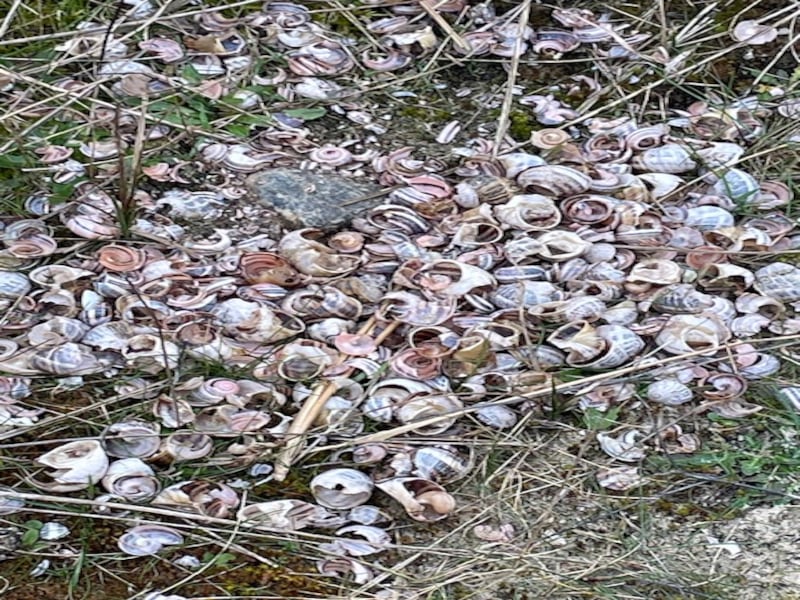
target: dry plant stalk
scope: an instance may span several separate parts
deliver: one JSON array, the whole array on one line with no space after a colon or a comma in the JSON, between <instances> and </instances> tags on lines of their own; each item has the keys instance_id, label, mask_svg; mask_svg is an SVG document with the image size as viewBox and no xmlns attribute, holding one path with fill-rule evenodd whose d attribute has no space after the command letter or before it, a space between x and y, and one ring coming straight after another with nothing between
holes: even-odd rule
<instances>
[{"instance_id":1,"label":"dry plant stalk","mask_svg":"<svg viewBox=\"0 0 800 600\"><path fill-rule=\"evenodd\" d=\"M447 33L448 37L454 41L459 46L466 51L470 51L471 49L470 45L463 40L463 39L439 13L437 10L437 6L432 6L432 0L420 0L420 5L428 15L441 29Z\"/></svg>"},{"instance_id":2,"label":"dry plant stalk","mask_svg":"<svg viewBox=\"0 0 800 600\"><path fill-rule=\"evenodd\" d=\"M498 123L493 152L495 157L502 146L502 142L509 127L510 121L510 117L514 96L514 89L519 71L519 67L522 50L523 37L522 34L529 20L530 10L530 0L526 0L521 6L518 24L518 34L515 40L514 50L511 61L503 103L501 109L501 113Z\"/></svg>"},{"instance_id":3,"label":"dry plant stalk","mask_svg":"<svg viewBox=\"0 0 800 600\"><path fill-rule=\"evenodd\" d=\"M277 481L283 481L287 475L290 468L304 447L304 436L336 389L335 383L328 381L324 381L317 384L295 417L286 434L286 443L276 461L273 479ZM389 324L375 339L377 346L390 335L400 323L395 321ZM370 335L378 323L373 315L358 332L359 335ZM349 355L342 353L337 364L341 364ZM345 377L353 371L352 367L345 372Z\"/></svg>"}]
</instances>

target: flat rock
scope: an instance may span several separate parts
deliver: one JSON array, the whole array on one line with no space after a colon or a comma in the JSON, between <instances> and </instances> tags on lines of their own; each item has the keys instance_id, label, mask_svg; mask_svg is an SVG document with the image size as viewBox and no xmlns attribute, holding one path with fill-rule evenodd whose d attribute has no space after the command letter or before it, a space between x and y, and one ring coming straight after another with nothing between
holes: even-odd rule
<instances>
[{"instance_id":1,"label":"flat rock","mask_svg":"<svg viewBox=\"0 0 800 600\"><path fill-rule=\"evenodd\" d=\"M353 217L378 204L383 200L382 196L373 197L359 202L354 202L366 196L376 196L383 188L372 183L355 180L332 173L309 171L291 168L277 168L255 173L248 178L247 183L248 188L258 201L273 210L285 220L289 227L312 227L324 229L333 229L347 224Z\"/></svg>"}]
</instances>

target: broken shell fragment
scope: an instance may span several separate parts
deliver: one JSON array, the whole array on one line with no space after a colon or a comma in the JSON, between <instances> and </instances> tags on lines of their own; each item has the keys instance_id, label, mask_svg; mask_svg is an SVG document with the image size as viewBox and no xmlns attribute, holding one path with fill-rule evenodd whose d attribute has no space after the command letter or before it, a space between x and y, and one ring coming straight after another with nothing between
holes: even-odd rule
<instances>
[{"instance_id":1,"label":"broken shell fragment","mask_svg":"<svg viewBox=\"0 0 800 600\"><path fill-rule=\"evenodd\" d=\"M500 527L494 527L487 525L478 525L473 528L473 535L482 540L490 542L506 543L510 543L513 539L515 532L513 525L507 523L499 526Z\"/></svg>"},{"instance_id":2,"label":"broken shell fragment","mask_svg":"<svg viewBox=\"0 0 800 600\"><path fill-rule=\"evenodd\" d=\"M730 34L735 41L751 45L761 45L769 43L775 40L778 35L778 31L775 27L759 23L753 20L739 21Z\"/></svg>"},{"instance_id":3,"label":"broken shell fragment","mask_svg":"<svg viewBox=\"0 0 800 600\"><path fill-rule=\"evenodd\" d=\"M217 518L228 518L231 513L240 503L239 497L235 490L225 484L202 480L190 480L171 485L163 489L151 502L155 505L160 505L193 512Z\"/></svg>"},{"instance_id":4,"label":"broken shell fragment","mask_svg":"<svg viewBox=\"0 0 800 600\"><path fill-rule=\"evenodd\" d=\"M243 526L288 531L296 531L312 525L324 522L329 516L328 511L320 506L298 500L277 500L273 501L258 503L245 506L238 512L237 518L241 521Z\"/></svg>"},{"instance_id":5,"label":"broken shell fragment","mask_svg":"<svg viewBox=\"0 0 800 600\"><path fill-rule=\"evenodd\" d=\"M0 486L0 492L3 492L0 496L0 516L9 515L19 511L25 506L24 500L13 496L13 489L5 486Z\"/></svg>"},{"instance_id":6,"label":"broken shell fragment","mask_svg":"<svg viewBox=\"0 0 800 600\"><path fill-rule=\"evenodd\" d=\"M402 505L410 517L418 521L431 522L443 519L450 515L455 508L456 504L454 498L441 486L431 481L422 478L412 477L400 477L376 483L376 487L390 496Z\"/></svg>"},{"instance_id":7,"label":"broken shell fragment","mask_svg":"<svg viewBox=\"0 0 800 600\"><path fill-rule=\"evenodd\" d=\"M46 541L53 541L65 538L70 534L70 529L66 526L60 523L51 521L43 524L39 532L39 538Z\"/></svg>"},{"instance_id":8,"label":"broken shell fragment","mask_svg":"<svg viewBox=\"0 0 800 600\"><path fill-rule=\"evenodd\" d=\"M36 463L45 467L49 467L51 471L45 471L48 481L37 479L32 480L36 486L49 491L62 492L75 491L84 489L99 482L108 470L109 460L100 442L93 440L86 440L67 443L48 452L36 459Z\"/></svg>"},{"instance_id":9,"label":"broken shell fragment","mask_svg":"<svg viewBox=\"0 0 800 600\"><path fill-rule=\"evenodd\" d=\"M598 469L596 476L599 485L604 488L616 491L625 491L637 487L641 487L645 482L644 478L640 475L638 467L632 466L624 466L622 467L606 467Z\"/></svg>"}]
</instances>

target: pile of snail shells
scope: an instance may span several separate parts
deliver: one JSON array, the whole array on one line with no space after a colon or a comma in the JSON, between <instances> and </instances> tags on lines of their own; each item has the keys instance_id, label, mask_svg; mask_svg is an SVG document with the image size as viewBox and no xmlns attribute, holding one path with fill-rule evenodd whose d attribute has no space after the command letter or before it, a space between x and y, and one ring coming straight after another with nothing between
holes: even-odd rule
<instances>
[{"instance_id":1,"label":"pile of snail shells","mask_svg":"<svg viewBox=\"0 0 800 600\"><path fill-rule=\"evenodd\" d=\"M388 428L437 416L437 422L412 429L413 438L457 436L474 424L508 430L541 405L526 395L557 383L560 369L609 375L609 381L570 390L578 409L606 410L625 403L636 422L598 436L598 447L613 460L596 474L602 486L621 491L642 483L638 464L649 452L690 453L701 447L701 434L637 414L637 405L671 416L702 408L732 419L760 410L746 399L749 382L776 374L781 360L758 344L759 336L791 336L799 332L800 271L790 260L761 260L799 247L795 222L780 210L792 201L791 191L783 182L762 180L737 165L769 116L757 102L718 109L695 106L669 123L639 124L630 119L594 119L569 132L537 131L535 151L521 153L477 139L453 177L439 175L443 165L414 158L413 149L350 158L340 166L367 166L383 184L402 186L343 231L331 234L305 228L274 239L258 236L244 240L223 230L207 240L194 240L155 210L159 201L203 214L226 197L201 190L154 199L134 229L170 243L113 243L48 264L62 238L52 224L37 218L4 222L0 277L0 373L2 433L34 427L45 414L31 398L37 377L92 381L114 376L120 396L143 402L141 417L114 421L90 439L60 444L39 456L31 486L53 493L75 493L99 486L113 511L146 503L218 518L238 518L246 527L291 530L313 527L334 529L336 538L330 550L349 562L324 569L358 569L352 558L385 549L387 542L374 525L388 518L372 501L376 490L389 495L413 519L427 522L445 518L457 508L446 486L470 473L470 451L457 444L357 444L309 482L309 501L250 497L246 506L230 483L197 479L166 484L166 471L176 463L201 460L251 468L248 478L263 478L294 417L319 380L333 381L335 389L310 433L356 439L368 426ZM72 235L102 241L119 235L110 195L84 183L59 218ZM242 173L272 164L267 147L204 145L204 160ZM183 541L179 532L134 528L119 540L122 551L140 556ZM190 361L217 363L250 371L242 379L183 377ZM399 321L394 333L379 343L374 333L358 333L371 318L382 328ZM614 373L640 365L646 372L641 390ZM92 144L80 149L89 158L107 157L121 148ZM320 53L299 51L291 65L319 64ZM70 172L69 156L52 150L46 159ZM178 384L153 391L148 382L168 375ZM21 505L3 494L0 512L20 510ZM303 134L292 132L294 149L305 149ZM474 422L459 412L478 403ZM487 46L503 53L503 40L490 40ZM281 44L306 30L295 26ZM209 74L220 59L204 59Z\"/></svg>"},{"instance_id":2,"label":"pile of snail shells","mask_svg":"<svg viewBox=\"0 0 800 600\"><path fill-rule=\"evenodd\" d=\"M577 149L595 157L596 137L605 136L609 160L586 167L551 154L509 153L479 163L482 174L453 183L437 174L415 174L384 203L353 222L353 230L327 236L316 230L296 230L279 239L231 244L218 254L170 248L105 245L93 259L69 259L68 264L38 266L28 273L0 272L0 292L8 308L0 369L17 376L6 385L25 388L29 375L92 376L132 367L151 376L179 368L181 359L212 360L252 368L253 381L187 381L153 401L153 415L172 432L144 458L165 453L166 459L208 456L212 437L252 436L253 441L235 447L241 461L251 460L279 442L314 380L331 379L337 388L316 424L339 434L359 435L366 422L405 423L456 412L491 393L520 395L544 381L535 376L567 366L593 372L608 371L643 360L686 356L646 389L647 401L674 407L700 400L725 416L741 416L757 409L743 400L749 381L776 373L779 359L751 344L736 345L732 362L723 345L768 331L780 335L797 331L793 303L800 300L800 271L789 263L775 262L756 268L735 263L741 251L777 252L795 247L793 222L774 210L791 199L789 189L777 182L759 182L743 169L724 166L728 142L684 142L665 125L640 127L612 122L607 130L594 133ZM519 414L506 405L482 407L475 416L486 425L505 429L516 424ZM397 333L380 345L356 330L370 315L382 323L401 321ZM456 425L456 416L413 430L416 435L440 435ZM584 405L605 409L626 395L594 392ZM774 212L738 218L736 206L740 203ZM602 448L619 461L641 453L611 450L608 442ZM101 482L108 464L103 463L94 476L79 481ZM663 178L671 184L667 191L650 184ZM15 415L8 415L35 421L36 415Z\"/></svg>"}]
</instances>

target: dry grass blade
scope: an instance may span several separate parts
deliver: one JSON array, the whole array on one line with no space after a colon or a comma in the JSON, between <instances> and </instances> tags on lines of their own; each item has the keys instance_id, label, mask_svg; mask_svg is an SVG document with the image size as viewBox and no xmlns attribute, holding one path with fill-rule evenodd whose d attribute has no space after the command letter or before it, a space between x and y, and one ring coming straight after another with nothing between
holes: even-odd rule
<instances>
[{"instance_id":1,"label":"dry grass blade","mask_svg":"<svg viewBox=\"0 0 800 600\"><path fill-rule=\"evenodd\" d=\"M11 24L15 18L21 4L22 4L22 0L13 0L12 5L8 9L3 20L0 24L0 38L3 38L6 34Z\"/></svg>"},{"instance_id":2,"label":"dry grass blade","mask_svg":"<svg viewBox=\"0 0 800 600\"><path fill-rule=\"evenodd\" d=\"M531 0L526 0L513 12L518 12L517 31L514 41L514 46L505 88L505 92L495 136L493 153L496 157L502 147L502 143L510 124L509 118L514 98L514 90L517 80L523 44L525 44L523 32L528 25Z\"/></svg>"}]
</instances>

